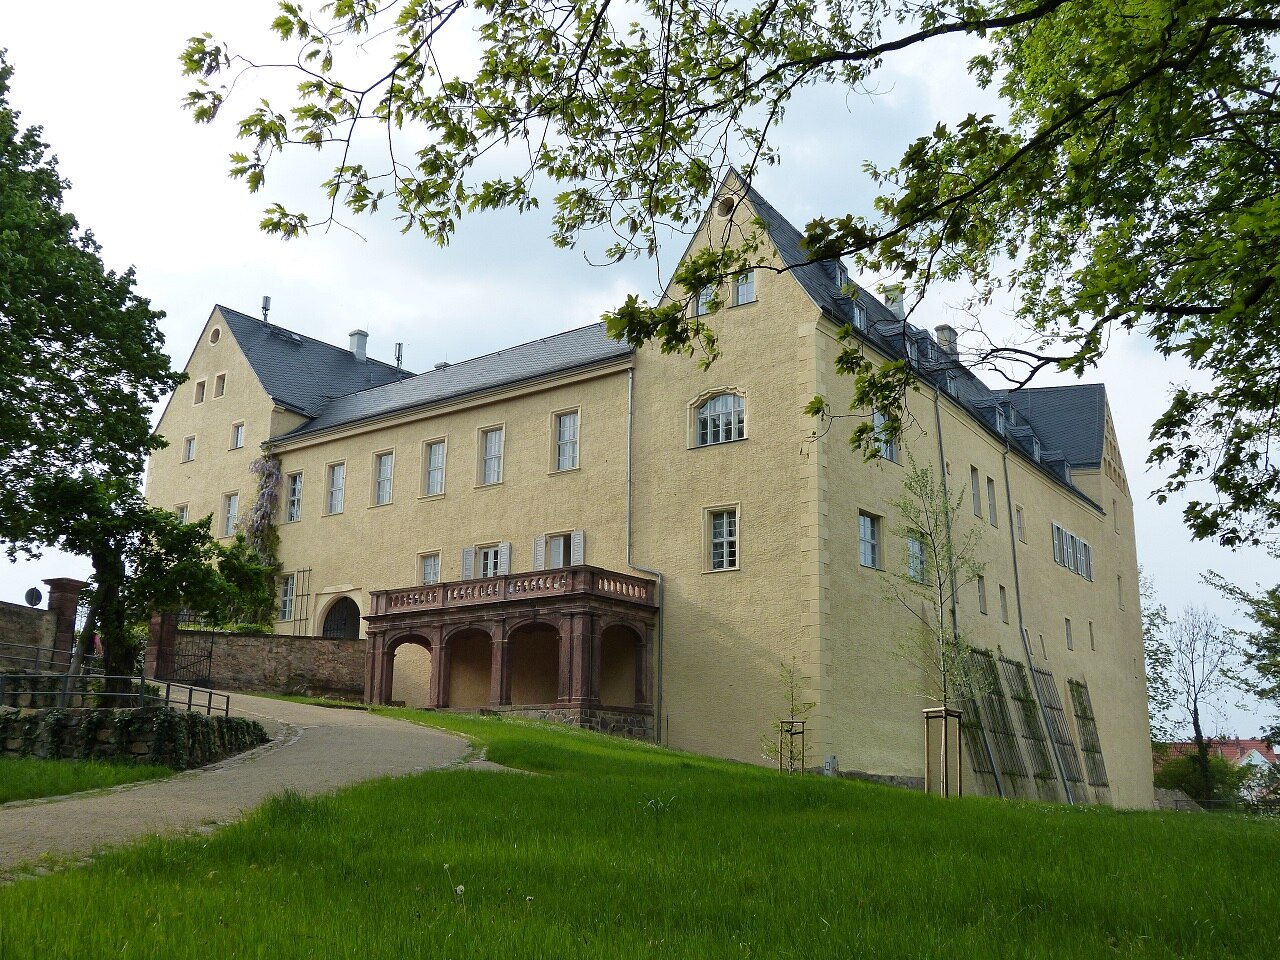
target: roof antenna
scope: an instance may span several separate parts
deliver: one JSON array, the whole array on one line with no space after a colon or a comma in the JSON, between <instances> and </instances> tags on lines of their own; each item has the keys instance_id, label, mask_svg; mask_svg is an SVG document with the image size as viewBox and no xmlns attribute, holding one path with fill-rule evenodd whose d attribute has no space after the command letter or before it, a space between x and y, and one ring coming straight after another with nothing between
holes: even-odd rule
<instances>
[{"instance_id":1,"label":"roof antenna","mask_svg":"<svg viewBox=\"0 0 1280 960\"><path fill-rule=\"evenodd\" d=\"M395 356L396 366L399 371L402 366L403 342L395 342Z\"/></svg>"},{"instance_id":2,"label":"roof antenna","mask_svg":"<svg viewBox=\"0 0 1280 960\"><path fill-rule=\"evenodd\" d=\"M265 294L262 298L262 307L261 305L263 323L266 323L268 314L271 307L271 297Z\"/></svg>"}]
</instances>

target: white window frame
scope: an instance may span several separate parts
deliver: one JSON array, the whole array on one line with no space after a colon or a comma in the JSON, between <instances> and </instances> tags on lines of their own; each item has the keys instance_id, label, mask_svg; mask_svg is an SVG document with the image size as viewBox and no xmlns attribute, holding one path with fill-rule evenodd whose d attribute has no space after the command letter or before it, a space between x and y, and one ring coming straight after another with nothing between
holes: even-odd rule
<instances>
[{"instance_id":1,"label":"white window frame","mask_svg":"<svg viewBox=\"0 0 1280 960\"><path fill-rule=\"evenodd\" d=\"M734 303L738 306L756 302L755 284L756 284L755 270L751 269L737 274L734 279Z\"/></svg>"},{"instance_id":2,"label":"white window frame","mask_svg":"<svg viewBox=\"0 0 1280 960\"><path fill-rule=\"evenodd\" d=\"M244 421L240 421L232 424L230 443L229 449L233 450L244 448L245 428Z\"/></svg>"},{"instance_id":3,"label":"white window frame","mask_svg":"<svg viewBox=\"0 0 1280 960\"><path fill-rule=\"evenodd\" d=\"M325 500L326 508L325 515L336 515L344 513L345 499L345 461L337 461L326 465L326 496Z\"/></svg>"},{"instance_id":4,"label":"white window frame","mask_svg":"<svg viewBox=\"0 0 1280 960\"><path fill-rule=\"evenodd\" d=\"M175 506L174 511L179 521L184 524L188 522L189 514L189 503L183 503Z\"/></svg>"},{"instance_id":5,"label":"white window frame","mask_svg":"<svg viewBox=\"0 0 1280 960\"><path fill-rule=\"evenodd\" d=\"M198 405L204 403L206 398L206 391L207 381L203 379L195 382L194 386L193 401L193 405Z\"/></svg>"},{"instance_id":6,"label":"white window frame","mask_svg":"<svg viewBox=\"0 0 1280 960\"><path fill-rule=\"evenodd\" d=\"M373 453L372 474L373 478L372 489L372 506L378 506L386 505L393 502L393 493L394 465L395 459L394 450L384 450Z\"/></svg>"},{"instance_id":7,"label":"white window frame","mask_svg":"<svg viewBox=\"0 0 1280 960\"><path fill-rule=\"evenodd\" d=\"M496 425L480 429L479 434L479 451L480 457L479 470L480 486L488 486L503 483L503 456L505 441L505 425Z\"/></svg>"},{"instance_id":8,"label":"white window frame","mask_svg":"<svg viewBox=\"0 0 1280 960\"><path fill-rule=\"evenodd\" d=\"M185 463L193 461L196 457L197 449L197 440L196 435L191 435L183 438L182 458L181 462Z\"/></svg>"},{"instance_id":9,"label":"white window frame","mask_svg":"<svg viewBox=\"0 0 1280 960\"><path fill-rule=\"evenodd\" d=\"M898 462L898 452L896 438L884 437L883 430L888 418L881 411L872 411L873 427L876 433L877 455L881 458L894 462Z\"/></svg>"},{"instance_id":10,"label":"white window frame","mask_svg":"<svg viewBox=\"0 0 1280 960\"><path fill-rule=\"evenodd\" d=\"M906 537L907 557L907 577L917 583L926 583L928 567L926 550L923 535L918 533L912 534L908 533Z\"/></svg>"},{"instance_id":11,"label":"white window frame","mask_svg":"<svg viewBox=\"0 0 1280 960\"><path fill-rule=\"evenodd\" d=\"M441 555L439 550L419 554L418 563L418 579L424 586L441 582Z\"/></svg>"},{"instance_id":12,"label":"white window frame","mask_svg":"<svg viewBox=\"0 0 1280 960\"><path fill-rule=\"evenodd\" d=\"M1015 505L1015 526L1018 539L1023 543L1027 543L1026 522L1024 508L1020 505Z\"/></svg>"},{"instance_id":13,"label":"white window frame","mask_svg":"<svg viewBox=\"0 0 1280 960\"><path fill-rule=\"evenodd\" d=\"M977 517L982 518L981 502L980 475L976 466L971 465L971 493L973 513Z\"/></svg>"},{"instance_id":14,"label":"white window frame","mask_svg":"<svg viewBox=\"0 0 1280 960\"><path fill-rule=\"evenodd\" d=\"M734 391L723 391L706 398L696 405L693 440L696 447L714 446L746 439L745 395Z\"/></svg>"},{"instance_id":15,"label":"white window frame","mask_svg":"<svg viewBox=\"0 0 1280 960\"><path fill-rule=\"evenodd\" d=\"M224 494L223 499L222 538L235 536L235 526L238 519L239 499L239 493L236 491Z\"/></svg>"},{"instance_id":16,"label":"white window frame","mask_svg":"<svg viewBox=\"0 0 1280 960\"><path fill-rule=\"evenodd\" d=\"M285 523L298 522L301 518L303 482L303 473L299 471L286 475L286 500Z\"/></svg>"},{"instance_id":17,"label":"white window frame","mask_svg":"<svg viewBox=\"0 0 1280 960\"><path fill-rule=\"evenodd\" d=\"M716 289L714 284L709 284L698 291L694 299L694 315L698 317L709 315L711 312L711 302L715 299Z\"/></svg>"},{"instance_id":18,"label":"white window frame","mask_svg":"<svg viewBox=\"0 0 1280 960\"><path fill-rule=\"evenodd\" d=\"M424 496L442 496L445 491L445 475L447 456L447 441L443 438L439 438L425 441L423 457L424 465ZM435 459L437 448L439 452L438 464Z\"/></svg>"},{"instance_id":19,"label":"white window frame","mask_svg":"<svg viewBox=\"0 0 1280 960\"><path fill-rule=\"evenodd\" d=\"M881 569L880 530L880 517L865 511L859 511L858 519L859 527L859 562L862 567L873 569Z\"/></svg>"},{"instance_id":20,"label":"white window frame","mask_svg":"<svg viewBox=\"0 0 1280 960\"><path fill-rule=\"evenodd\" d=\"M722 505L715 507L707 508L705 526L707 541L706 563L708 572L715 572L740 569L740 530L738 505Z\"/></svg>"},{"instance_id":21,"label":"white window frame","mask_svg":"<svg viewBox=\"0 0 1280 960\"><path fill-rule=\"evenodd\" d=\"M1010 622L1009 617L1008 599L1007 592L1005 585L1001 584L999 587L999 596L1001 615L1002 621L1007 624Z\"/></svg>"},{"instance_id":22,"label":"white window frame","mask_svg":"<svg viewBox=\"0 0 1280 960\"><path fill-rule=\"evenodd\" d=\"M296 573L289 573L282 578L279 606L277 612L279 621L290 621L294 619L294 614L296 587Z\"/></svg>"},{"instance_id":23,"label":"white window frame","mask_svg":"<svg viewBox=\"0 0 1280 960\"><path fill-rule=\"evenodd\" d=\"M988 521L992 527L998 527L998 513L996 505L996 487L994 479L988 476L986 479L986 485L988 509Z\"/></svg>"},{"instance_id":24,"label":"white window frame","mask_svg":"<svg viewBox=\"0 0 1280 960\"><path fill-rule=\"evenodd\" d=\"M533 542L532 550L533 570L554 569L582 565L585 561L585 534L583 530L578 530L556 532L536 537Z\"/></svg>"},{"instance_id":25,"label":"white window frame","mask_svg":"<svg viewBox=\"0 0 1280 960\"><path fill-rule=\"evenodd\" d=\"M985 575L978 575L976 582L978 600L979 612L984 615L988 615L987 593Z\"/></svg>"},{"instance_id":26,"label":"white window frame","mask_svg":"<svg viewBox=\"0 0 1280 960\"><path fill-rule=\"evenodd\" d=\"M1066 649L1070 651L1074 650L1073 641L1072 627L1070 618L1064 618L1065 628Z\"/></svg>"},{"instance_id":27,"label":"white window frame","mask_svg":"<svg viewBox=\"0 0 1280 960\"><path fill-rule=\"evenodd\" d=\"M476 557L478 564L478 576L483 579L496 577L500 575L501 561L501 543L490 544L477 546L476 551Z\"/></svg>"},{"instance_id":28,"label":"white window frame","mask_svg":"<svg viewBox=\"0 0 1280 960\"><path fill-rule=\"evenodd\" d=\"M554 440L553 461L553 472L561 472L579 469L580 410L576 408L553 413L553 436ZM571 426L571 430L566 429Z\"/></svg>"},{"instance_id":29,"label":"white window frame","mask_svg":"<svg viewBox=\"0 0 1280 960\"><path fill-rule=\"evenodd\" d=\"M213 399L217 399L223 397L225 393L226 373L221 373L216 375L214 380Z\"/></svg>"}]
</instances>

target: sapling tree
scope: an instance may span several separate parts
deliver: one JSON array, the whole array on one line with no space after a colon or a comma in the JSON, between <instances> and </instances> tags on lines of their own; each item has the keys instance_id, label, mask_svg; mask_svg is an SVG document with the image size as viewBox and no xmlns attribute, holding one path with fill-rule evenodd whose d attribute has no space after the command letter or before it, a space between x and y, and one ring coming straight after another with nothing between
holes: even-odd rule
<instances>
[{"instance_id":1,"label":"sapling tree","mask_svg":"<svg viewBox=\"0 0 1280 960\"><path fill-rule=\"evenodd\" d=\"M807 737L792 735L794 728L789 725L796 722L806 722L816 703L805 700L805 690L810 680L799 668L797 658L793 655L789 661L779 661L779 678L784 700L784 713L775 720L770 733L761 736L761 747L764 758L791 772L807 770Z\"/></svg>"}]
</instances>

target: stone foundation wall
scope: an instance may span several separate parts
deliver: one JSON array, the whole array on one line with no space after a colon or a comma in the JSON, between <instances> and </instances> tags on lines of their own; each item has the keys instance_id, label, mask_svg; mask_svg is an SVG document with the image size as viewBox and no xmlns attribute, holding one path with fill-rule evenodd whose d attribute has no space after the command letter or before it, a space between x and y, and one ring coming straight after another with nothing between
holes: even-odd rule
<instances>
[{"instance_id":1,"label":"stone foundation wall","mask_svg":"<svg viewBox=\"0 0 1280 960\"><path fill-rule=\"evenodd\" d=\"M359 699L363 698L366 657L366 643L361 639L268 635L215 634L213 639L210 687L233 690L260 690L283 693L334 696Z\"/></svg>"},{"instance_id":2,"label":"stone foundation wall","mask_svg":"<svg viewBox=\"0 0 1280 960\"><path fill-rule=\"evenodd\" d=\"M180 770L207 765L267 742L266 730L256 721L240 718L187 713L163 707L147 707L132 709L17 709L0 707L0 755L69 759L126 759L141 763L154 763Z\"/></svg>"},{"instance_id":3,"label":"stone foundation wall","mask_svg":"<svg viewBox=\"0 0 1280 960\"><path fill-rule=\"evenodd\" d=\"M650 742L654 741L653 716L647 712L617 708L548 707L516 707L500 711L505 715L526 717L577 726L602 733Z\"/></svg>"}]
</instances>

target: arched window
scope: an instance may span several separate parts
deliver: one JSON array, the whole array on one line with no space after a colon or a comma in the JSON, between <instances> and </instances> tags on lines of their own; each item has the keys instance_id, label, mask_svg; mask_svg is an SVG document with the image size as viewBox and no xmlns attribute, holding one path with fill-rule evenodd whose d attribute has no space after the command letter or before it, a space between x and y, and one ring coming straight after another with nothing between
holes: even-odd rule
<instances>
[{"instance_id":1,"label":"arched window","mask_svg":"<svg viewBox=\"0 0 1280 960\"><path fill-rule=\"evenodd\" d=\"M745 402L742 396L730 393L716 395L704 403L698 410L697 433L697 446L703 446L743 439L745 435Z\"/></svg>"},{"instance_id":2,"label":"arched window","mask_svg":"<svg viewBox=\"0 0 1280 960\"><path fill-rule=\"evenodd\" d=\"M350 597L342 597L333 604L326 615L323 626L322 635L327 638L358 638L360 628L360 612L357 604Z\"/></svg>"}]
</instances>

